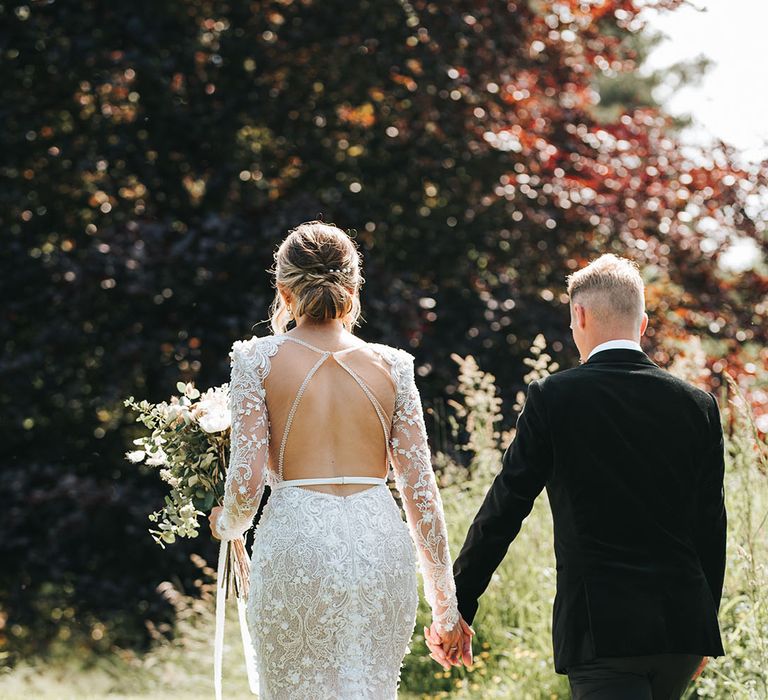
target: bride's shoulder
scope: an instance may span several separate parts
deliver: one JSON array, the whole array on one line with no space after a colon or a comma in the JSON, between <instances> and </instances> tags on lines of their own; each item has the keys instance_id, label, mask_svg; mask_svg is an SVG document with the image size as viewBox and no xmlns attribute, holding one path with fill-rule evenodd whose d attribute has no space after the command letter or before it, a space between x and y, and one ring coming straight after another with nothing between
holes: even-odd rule
<instances>
[{"instance_id":1,"label":"bride's shoulder","mask_svg":"<svg viewBox=\"0 0 768 700\"><path fill-rule=\"evenodd\" d=\"M401 348L380 343L367 343L367 346L371 348L374 352L382 357L391 364L400 363L412 363L415 359L412 354Z\"/></svg>"},{"instance_id":2,"label":"bride's shoulder","mask_svg":"<svg viewBox=\"0 0 768 700\"><path fill-rule=\"evenodd\" d=\"M367 343L368 347L386 363L389 367L392 375L398 386L402 386L409 378L413 376L415 358L411 353L401 348L379 343Z\"/></svg>"},{"instance_id":3,"label":"bride's shoulder","mask_svg":"<svg viewBox=\"0 0 768 700\"><path fill-rule=\"evenodd\" d=\"M229 354L230 359L233 363L237 357L244 361L247 365L254 365L258 368L264 368L268 369L268 361L277 351L284 339L284 335L268 335L264 336L256 336L246 339L238 339L233 342Z\"/></svg>"}]
</instances>

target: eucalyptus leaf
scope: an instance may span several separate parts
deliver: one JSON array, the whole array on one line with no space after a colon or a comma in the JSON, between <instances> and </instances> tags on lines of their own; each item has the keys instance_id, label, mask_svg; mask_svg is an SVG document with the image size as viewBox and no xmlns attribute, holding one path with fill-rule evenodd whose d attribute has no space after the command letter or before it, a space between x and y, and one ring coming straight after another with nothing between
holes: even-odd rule
<instances>
[{"instance_id":1,"label":"eucalyptus leaf","mask_svg":"<svg viewBox=\"0 0 768 700\"><path fill-rule=\"evenodd\" d=\"M206 512L210 511L214 504L214 496L213 492L208 491L202 501L202 502L198 509Z\"/></svg>"}]
</instances>

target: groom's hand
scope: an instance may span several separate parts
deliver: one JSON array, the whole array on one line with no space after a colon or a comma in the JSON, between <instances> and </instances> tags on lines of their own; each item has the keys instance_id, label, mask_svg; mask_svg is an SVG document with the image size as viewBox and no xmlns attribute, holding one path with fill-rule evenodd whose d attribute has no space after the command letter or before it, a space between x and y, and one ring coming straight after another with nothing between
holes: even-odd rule
<instances>
[{"instance_id":1,"label":"groom's hand","mask_svg":"<svg viewBox=\"0 0 768 700\"><path fill-rule=\"evenodd\" d=\"M463 635L462 652L462 660L465 666L471 666L473 663L472 642L472 638L475 634L474 629L465 621L463 617L460 617L460 624L462 628Z\"/></svg>"},{"instance_id":2,"label":"groom's hand","mask_svg":"<svg viewBox=\"0 0 768 700\"><path fill-rule=\"evenodd\" d=\"M473 662L471 637L476 633L460 616L460 621L448 635L441 635L434 624L429 629L424 627L425 640L431 652L430 656L445 668L450 668L450 665L459 665L462 661L465 666L471 666Z\"/></svg>"},{"instance_id":3,"label":"groom's hand","mask_svg":"<svg viewBox=\"0 0 768 700\"><path fill-rule=\"evenodd\" d=\"M459 665L461 661L463 646L464 648L464 634L461 625L457 623L451 630L439 634L442 649L450 664L453 665ZM433 622L433 632L437 632Z\"/></svg>"}]
</instances>

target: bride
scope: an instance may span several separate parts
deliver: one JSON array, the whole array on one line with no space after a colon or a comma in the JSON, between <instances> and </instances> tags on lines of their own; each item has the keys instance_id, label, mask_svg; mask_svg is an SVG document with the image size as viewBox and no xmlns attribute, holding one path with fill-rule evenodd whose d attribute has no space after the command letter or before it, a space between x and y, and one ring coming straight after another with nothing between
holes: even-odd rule
<instances>
[{"instance_id":1,"label":"bride","mask_svg":"<svg viewBox=\"0 0 768 700\"><path fill-rule=\"evenodd\" d=\"M418 601L416 563L423 574L425 594L444 647L440 662L469 658L472 631L459 616L441 499L432 469L420 398L415 382L413 356L401 349L362 341L351 332L360 315L360 257L354 242L337 227L314 221L293 228L275 254L276 293L271 320L274 335L234 341L231 351L230 407L232 414L231 453L223 503L210 514L212 533L223 541L238 537L250 528L266 483L272 489L254 536L247 618L258 666L262 698L272 700L396 698L401 666L414 628ZM406 513L406 525L386 480L390 467ZM286 332L290 318L296 326Z\"/></svg>"}]
</instances>

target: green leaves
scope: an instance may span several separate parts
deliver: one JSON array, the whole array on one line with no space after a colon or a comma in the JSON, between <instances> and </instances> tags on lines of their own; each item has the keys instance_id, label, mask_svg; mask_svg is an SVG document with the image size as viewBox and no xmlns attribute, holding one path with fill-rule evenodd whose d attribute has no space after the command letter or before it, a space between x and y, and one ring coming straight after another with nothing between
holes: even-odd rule
<instances>
[{"instance_id":1,"label":"green leaves","mask_svg":"<svg viewBox=\"0 0 768 700\"><path fill-rule=\"evenodd\" d=\"M200 393L198 389L194 387L194 384L190 382L186 383L182 382L177 382L176 387L180 394L189 399L194 400L200 397Z\"/></svg>"}]
</instances>

